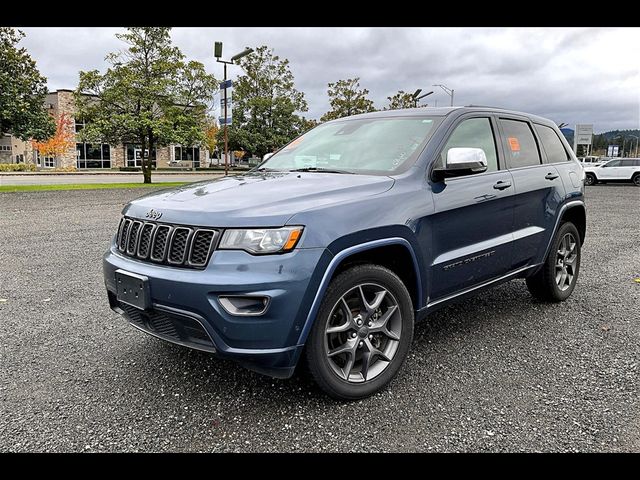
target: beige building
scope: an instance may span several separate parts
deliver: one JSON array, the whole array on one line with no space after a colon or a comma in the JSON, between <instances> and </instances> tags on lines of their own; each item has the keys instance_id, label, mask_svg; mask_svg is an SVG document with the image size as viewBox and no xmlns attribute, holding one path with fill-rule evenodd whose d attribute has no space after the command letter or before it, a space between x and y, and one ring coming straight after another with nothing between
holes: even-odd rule
<instances>
[{"instance_id":1,"label":"beige building","mask_svg":"<svg viewBox=\"0 0 640 480\"><path fill-rule=\"evenodd\" d=\"M140 167L142 156L141 146L134 143L128 144L112 145L105 143L89 143L77 141L74 146L58 157L42 157L33 148L30 142L25 142L15 137L6 135L0 138L0 163L33 163L42 169L76 166L79 170L90 169L104 169L124 167ZM207 149L194 146L171 145L166 147L157 147L151 152L152 164L158 168L179 167L190 167L208 166L207 160L209 155ZM67 114L73 121L70 127L74 136L84 127L84 122L75 116L75 104L72 90L60 89L55 92L48 93L45 100L45 109L53 114L56 119L62 114ZM145 152L145 157L149 155L148 148Z\"/></svg>"}]
</instances>

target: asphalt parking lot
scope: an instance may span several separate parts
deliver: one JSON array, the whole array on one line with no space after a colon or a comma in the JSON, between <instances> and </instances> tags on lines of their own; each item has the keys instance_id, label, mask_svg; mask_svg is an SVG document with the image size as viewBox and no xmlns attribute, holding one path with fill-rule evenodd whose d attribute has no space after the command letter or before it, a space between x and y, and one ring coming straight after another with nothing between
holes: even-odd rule
<instances>
[{"instance_id":1,"label":"asphalt parking lot","mask_svg":"<svg viewBox=\"0 0 640 480\"><path fill-rule=\"evenodd\" d=\"M324 396L309 379L273 380L202 353L165 343L135 330L108 308L101 273L101 257L117 226L123 203L143 194L138 190L0 193L0 451L640 451L640 284L633 281L640 276L640 187L607 185L587 188L588 225L578 286L569 301L551 305L534 302L521 279L434 314L418 326L409 359L389 389L363 401L340 405Z\"/></svg>"}]
</instances>

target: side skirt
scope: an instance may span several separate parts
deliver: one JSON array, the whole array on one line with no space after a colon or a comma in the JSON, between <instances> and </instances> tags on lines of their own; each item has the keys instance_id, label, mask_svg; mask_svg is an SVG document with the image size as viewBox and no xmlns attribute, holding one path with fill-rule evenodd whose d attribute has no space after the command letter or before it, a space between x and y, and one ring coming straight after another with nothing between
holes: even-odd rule
<instances>
[{"instance_id":1,"label":"side skirt","mask_svg":"<svg viewBox=\"0 0 640 480\"><path fill-rule=\"evenodd\" d=\"M541 265L537 264L524 267L497 278L479 284L456 293L430 302L424 307L416 312L416 319L419 321L424 320L428 314L432 313L444 307L461 301L471 297L488 289L516 278L524 278L535 271Z\"/></svg>"}]
</instances>

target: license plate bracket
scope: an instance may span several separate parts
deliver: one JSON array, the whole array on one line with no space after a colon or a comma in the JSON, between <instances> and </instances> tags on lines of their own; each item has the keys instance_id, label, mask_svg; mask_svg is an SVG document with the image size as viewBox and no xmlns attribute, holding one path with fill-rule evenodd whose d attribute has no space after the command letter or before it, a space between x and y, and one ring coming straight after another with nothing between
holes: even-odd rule
<instances>
[{"instance_id":1,"label":"license plate bracket","mask_svg":"<svg viewBox=\"0 0 640 480\"><path fill-rule=\"evenodd\" d=\"M118 300L141 310L146 310L151 307L150 298L150 293L148 277L119 269L115 271L116 295Z\"/></svg>"}]
</instances>

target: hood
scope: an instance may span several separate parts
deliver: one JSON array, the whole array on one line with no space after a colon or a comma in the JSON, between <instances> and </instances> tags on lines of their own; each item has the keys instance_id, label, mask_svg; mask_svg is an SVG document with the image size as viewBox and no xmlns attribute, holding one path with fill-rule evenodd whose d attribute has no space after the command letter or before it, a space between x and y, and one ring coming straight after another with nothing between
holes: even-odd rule
<instances>
[{"instance_id":1,"label":"hood","mask_svg":"<svg viewBox=\"0 0 640 480\"><path fill-rule=\"evenodd\" d=\"M310 208L315 208L382 193L390 189L395 182L391 177L383 176L310 172L253 172L242 175L223 177L215 180L198 182L149 194L133 201L124 208L123 213L136 218L145 219L148 212L153 208L160 222L218 227L284 226L288 219L295 214Z\"/></svg>"}]
</instances>

